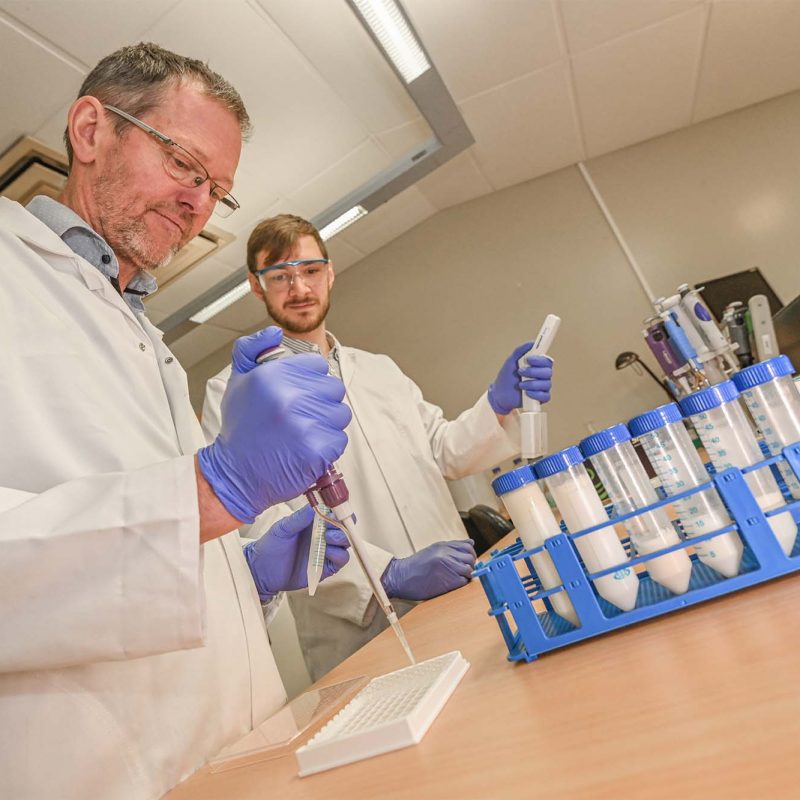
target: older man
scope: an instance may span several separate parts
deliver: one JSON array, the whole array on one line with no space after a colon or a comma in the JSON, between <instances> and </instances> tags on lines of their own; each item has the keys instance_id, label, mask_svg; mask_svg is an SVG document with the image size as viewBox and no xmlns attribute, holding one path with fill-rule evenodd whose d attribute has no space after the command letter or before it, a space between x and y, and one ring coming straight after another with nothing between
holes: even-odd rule
<instances>
[{"instance_id":1,"label":"older man","mask_svg":"<svg viewBox=\"0 0 800 800\"><path fill-rule=\"evenodd\" d=\"M0 477L0 797L153 800L279 706L286 699L265 635L261 603L282 590L304 586L310 513L288 517L243 552L238 534L222 535L255 518L265 507L296 495L344 450L349 415L340 381L329 376L322 356L258 366L257 355L282 339L276 327L236 342L219 437L206 448L189 402L185 374L144 315L141 297L156 288L150 274L201 230L214 209L227 215L239 205L230 193L248 117L237 91L202 63L147 44L126 47L103 59L90 73L69 113L66 135L71 170L60 202L37 196L27 208L0 200L0 398L4 418ZM326 575L348 560L343 540L330 533Z\"/></svg>"}]
</instances>

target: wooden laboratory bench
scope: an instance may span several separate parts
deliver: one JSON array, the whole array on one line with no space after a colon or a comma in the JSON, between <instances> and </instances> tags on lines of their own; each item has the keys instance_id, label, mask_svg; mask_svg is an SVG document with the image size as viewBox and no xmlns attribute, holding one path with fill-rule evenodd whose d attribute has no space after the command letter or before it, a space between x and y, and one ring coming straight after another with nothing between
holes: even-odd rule
<instances>
[{"instance_id":1,"label":"wooden laboratory bench","mask_svg":"<svg viewBox=\"0 0 800 800\"><path fill-rule=\"evenodd\" d=\"M800 575L786 577L545 655L531 663L510 663L496 622L487 616L488 603L479 582L421 605L403 618L403 625L418 660L459 649L472 666L419 745L300 779L294 755L216 774L203 769L167 794L168 800L361 799L544 798L626 799L631 798L739 798L750 800L800 797ZM322 685L363 674L376 676L406 665L393 633L387 630L318 682Z\"/></svg>"}]
</instances>

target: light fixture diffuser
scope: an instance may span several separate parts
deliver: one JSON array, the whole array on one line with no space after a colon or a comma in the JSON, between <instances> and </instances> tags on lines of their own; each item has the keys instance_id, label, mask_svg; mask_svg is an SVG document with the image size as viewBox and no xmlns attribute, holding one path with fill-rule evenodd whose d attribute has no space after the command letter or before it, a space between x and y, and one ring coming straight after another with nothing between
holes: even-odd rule
<instances>
[{"instance_id":1,"label":"light fixture diffuser","mask_svg":"<svg viewBox=\"0 0 800 800\"><path fill-rule=\"evenodd\" d=\"M333 237L351 225L359 219L365 216L368 212L363 206L358 205L351 208L320 229L319 234L324 241Z\"/></svg>"},{"instance_id":2,"label":"light fixture diffuser","mask_svg":"<svg viewBox=\"0 0 800 800\"><path fill-rule=\"evenodd\" d=\"M352 0L352 2L404 80L408 84L430 69L431 65L415 35L394 0Z\"/></svg>"},{"instance_id":3,"label":"light fixture diffuser","mask_svg":"<svg viewBox=\"0 0 800 800\"><path fill-rule=\"evenodd\" d=\"M246 295L250 290L250 286L249 279L237 285L208 305L201 309L189 318L192 322L200 324L205 322Z\"/></svg>"}]
</instances>

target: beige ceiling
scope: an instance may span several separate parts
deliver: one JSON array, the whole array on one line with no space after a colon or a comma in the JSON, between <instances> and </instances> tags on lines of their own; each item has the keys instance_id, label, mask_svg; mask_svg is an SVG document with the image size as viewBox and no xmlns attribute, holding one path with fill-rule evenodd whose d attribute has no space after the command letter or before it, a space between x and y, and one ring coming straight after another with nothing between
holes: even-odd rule
<instances>
[{"instance_id":1,"label":"beige ceiling","mask_svg":"<svg viewBox=\"0 0 800 800\"><path fill-rule=\"evenodd\" d=\"M584 160L800 88L800 0L405 0L405 7L476 140L474 145L328 243L339 272L441 209ZM4 79L0 85L0 152L26 132L58 148L66 112L83 78L97 59L120 45L145 39L205 60L238 86L257 128L243 155L234 191L243 208L229 219L211 221L238 238L151 299L148 311L157 323L243 266L246 235L258 219L283 210L314 217L430 137L430 130L344 0L63 0L0 0L0 44ZM173 347L188 367L258 323L264 308L247 297L177 341Z\"/></svg>"}]
</instances>

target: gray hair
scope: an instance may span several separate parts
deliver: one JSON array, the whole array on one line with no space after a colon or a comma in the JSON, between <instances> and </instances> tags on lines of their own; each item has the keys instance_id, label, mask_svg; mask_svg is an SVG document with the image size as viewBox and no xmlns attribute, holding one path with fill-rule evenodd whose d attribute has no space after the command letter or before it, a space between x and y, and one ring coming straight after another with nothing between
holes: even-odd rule
<instances>
[{"instance_id":1,"label":"gray hair","mask_svg":"<svg viewBox=\"0 0 800 800\"><path fill-rule=\"evenodd\" d=\"M139 117L161 104L166 90L185 81L199 84L206 95L219 101L236 116L243 138L247 138L253 127L241 96L227 81L199 60L182 56L154 44L144 42L122 48L100 60L85 79L79 91L78 98L89 95L106 104L117 106L133 116ZM68 128L63 133L70 169L74 158ZM131 123L115 116L114 125L120 135Z\"/></svg>"}]
</instances>

